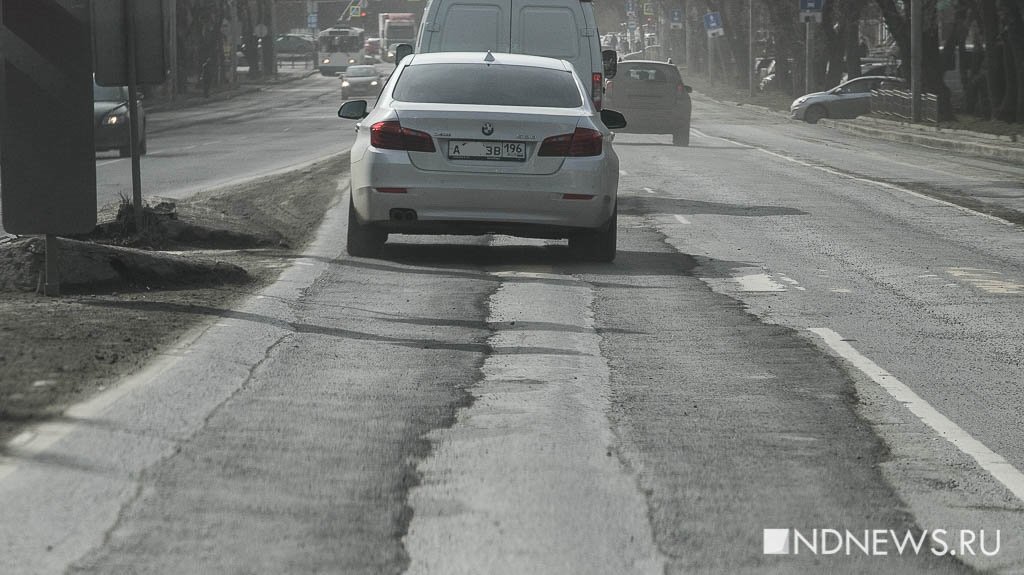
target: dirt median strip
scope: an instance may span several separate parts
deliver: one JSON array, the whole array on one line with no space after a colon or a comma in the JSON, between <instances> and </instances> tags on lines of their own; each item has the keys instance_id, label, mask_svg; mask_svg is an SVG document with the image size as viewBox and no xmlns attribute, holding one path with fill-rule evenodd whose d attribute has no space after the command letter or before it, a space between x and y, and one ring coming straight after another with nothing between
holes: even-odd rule
<instances>
[{"instance_id":1,"label":"dirt median strip","mask_svg":"<svg viewBox=\"0 0 1024 575\"><path fill-rule=\"evenodd\" d=\"M76 293L58 298L46 298L26 291L0 291L0 443L11 437L26 425L58 417L67 407L117 382L120 378L141 368L154 354L198 324L228 313L236 303L274 281L313 237L329 207L340 198L339 180L348 173L349 158L346 152L301 169L231 187L204 192L176 202L180 220L217 230L244 231L258 237L280 238L274 244L242 249L205 242L200 246L176 243L169 257L239 267L247 272L249 281L214 283L197 273L194 283L185 282L156 286L137 281L118 286L76 286ZM163 252L134 251L151 256L157 265ZM18 242L1 246L0 250L10 250L32 242ZM13 271L0 269L0 286Z\"/></svg>"}]
</instances>

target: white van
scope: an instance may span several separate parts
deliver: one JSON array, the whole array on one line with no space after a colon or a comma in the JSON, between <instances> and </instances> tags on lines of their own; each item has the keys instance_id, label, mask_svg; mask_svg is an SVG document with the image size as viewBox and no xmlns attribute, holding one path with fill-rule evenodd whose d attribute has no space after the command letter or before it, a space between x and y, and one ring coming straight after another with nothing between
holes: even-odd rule
<instances>
[{"instance_id":1,"label":"white van","mask_svg":"<svg viewBox=\"0 0 1024 575\"><path fill-rule=\"evenodd\" d=\"M604 79L613 77L617 58L613 50L602 52L592 3L588 0L429 0L425 8L415 49L416 53L449 52L481 52L485 51L528 54L563 59L572 63L580 77L590 81L592 98L597 108L601 108Z\"/></svg>"}]
</instances>

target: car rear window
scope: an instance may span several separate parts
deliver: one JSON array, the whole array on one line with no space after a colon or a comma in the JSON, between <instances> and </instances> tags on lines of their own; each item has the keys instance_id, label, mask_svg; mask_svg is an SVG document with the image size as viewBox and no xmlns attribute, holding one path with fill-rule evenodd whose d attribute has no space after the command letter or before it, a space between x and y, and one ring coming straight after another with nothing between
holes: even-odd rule
<instances>
[{"instance_id":1,"label":"car rear window","mask_svg":"<svg viewBox=\"0 0 1024 575\"><path fill-rule=\"evenodd\" d=\"M678 71L674 67L659 65L627 64L619 63L617 74L615 80L624 79L630 81L661 83L669 83L674 85L681 82Z\"/></svg>"},{"instance_id":2,"label":"car rear window","mask_svg":"<svg viewBox=\"0 0 1024 575\"><path fill-rule=\"evenodd\" d=\"M567 108L575 108L583 105L579 90L570 72L544 68L521 66L454 63L412 65L405 68L397 82L392 97L400 102L429 103Z\"/></svg>"}]
</instances>

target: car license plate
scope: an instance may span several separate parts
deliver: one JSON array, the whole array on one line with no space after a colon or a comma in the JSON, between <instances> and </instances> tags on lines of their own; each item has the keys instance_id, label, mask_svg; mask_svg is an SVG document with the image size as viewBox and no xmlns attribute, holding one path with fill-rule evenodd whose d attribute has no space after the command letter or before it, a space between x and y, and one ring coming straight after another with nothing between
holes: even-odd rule
<instances>
[{"instance_id":1,"label":"car license plate","mask_svg":"<svg viewBox=\"0 0 1024 575\"><path fill-rule=\"evenodd\" d=\"M525 144L520 142L486 141L471 141L453 140L448 142L448 155L450 159L486 160L501 161L525 161L526 157Z\"/></svg>"}]
</instances>

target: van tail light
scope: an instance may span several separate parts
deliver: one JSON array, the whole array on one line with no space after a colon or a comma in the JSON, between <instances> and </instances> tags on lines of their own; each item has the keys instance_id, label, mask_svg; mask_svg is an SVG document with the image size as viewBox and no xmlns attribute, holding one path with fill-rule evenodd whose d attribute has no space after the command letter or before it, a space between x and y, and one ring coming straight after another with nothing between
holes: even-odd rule
<instances>
[{"instance_id":1,"label":"van tail light","mask_svg":"<svg viewBox=\"0 0 1024 575\"><path fill-rule=\"evenodd\" d=\"M676 89L676 93L677 97L682 97L686 95L685 87L683 83L681 82L677 85Z\"/></svg>"},{"instance_id":2,"label":"van tail light","mask_svg":"<svg viewBox=\"0 0 1024 575\"><path fill-rule=\"evenodd\" d=\"M566 134L548 137L543 140L538 153L539 156L574 157L596 156L602 154L603 137L600 131L584 128L576 128L572 134Z\"/></svg>"},{"instance_id":3,"label":"van tail light","mask_svg":"<svg viewBox=\"0 0 1024 575\"><path fill-rule=\"evenodd\" d=\"M603 75L600 73L592 73L592 99L596 109L600 111L602 109L603 91Z\"/></svg>"},{"instance_id":4,"label":"van tail light","mask_svg":"<svg viewBox=\"0 0 1024 575\"><path fill-rule=\"evenodd\" d=\"M431 136L427 133L402 127L398 121L385 121L376 123L371 126L371 146L381 149L400 150L423 152L435 152L436 150Z\"/></svg>"}]
</instances>

